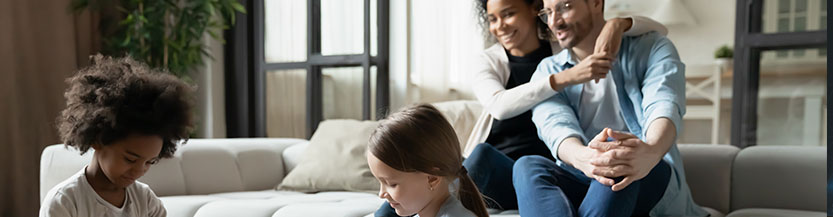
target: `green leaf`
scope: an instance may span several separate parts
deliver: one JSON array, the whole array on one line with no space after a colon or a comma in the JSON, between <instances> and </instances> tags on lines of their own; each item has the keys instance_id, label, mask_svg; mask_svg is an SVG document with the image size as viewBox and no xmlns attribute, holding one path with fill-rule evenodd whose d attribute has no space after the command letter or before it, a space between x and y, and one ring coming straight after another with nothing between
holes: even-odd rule
<instances>
[{"instance_id":1,"label":"green leaf","mask_svg":"<svg viewBox=\"0 0 833 217\"><path fill-rule=\"evenodd\" d=\"M129 44L130 40L129 34L128 36L124 38L124 39L120 44L120 46L127 46Z\"/></svg>"},{"instance_id":2,"label":"green leaf","mask_svg":"<svg viewBox=\"0 0 833 217\"><path fill-rule=\"evenodd\" d=\"M246 10L244 6L238 2L234 1L236 2L232 2L231 5L234 9L235 10L242 13L246 13Z\"/></svg>"},{"instance_id":3,"label":"green leaf","mask_svg":"<svg viewBox=\"0 0 833 217\"><path fill-rule=\"evenodd\" d=\"M215 14L215 8L212 3L211 5L209 2L209 4L205 4L206 11L211 15L209 16L214 16Z\"/></svg>"},{"instance_id":4,"label":"green leaf","mask_svg":"<svg viewBox=\"0 0 833 217\"><path fill-rule=\"evenodd\" d=\"M221 40L221 39L217 33L213 31L207 31L210 36L214 39Z\"/></svg>"},{"instance_id":5,"label":"green leaf","mask_svg":"<svg viewBox=\"0 0 833 217\"><path fill-rule=\"evenodd\" d=\"M139 20L143 23L149 23L149 22L145 17L144 15L139 15Z\"/></svg>"},{"instance_id":6,"label":"green leaf","mask_svg":"<svg viewBox=\"0 0 833 217\"><path fill-rule=\"evenodd\" d=\"M119 25L127 25L132 23L133 21L133 14L129 14L125 19L119 22Z\"/></svg>"}]
</instances>

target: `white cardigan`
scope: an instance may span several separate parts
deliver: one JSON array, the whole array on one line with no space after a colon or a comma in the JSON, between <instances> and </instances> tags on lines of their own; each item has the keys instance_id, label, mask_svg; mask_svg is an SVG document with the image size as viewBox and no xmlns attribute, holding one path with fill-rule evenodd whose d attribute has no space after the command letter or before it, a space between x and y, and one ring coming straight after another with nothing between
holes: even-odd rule
<instances>
[{"instance_id":1,"label":"white cardigan","mask_svg":"<svg viewBox=\"0 0 833 217\"><path fill-rule=\"evenodd\" d=\"M538 103L552 96L556 93L550 86L549 79L543 79L526 83L507 90L505 86L510 75L507 56L501 44L497 43L482 52L478 61L473 67L473 83L472 88L474 94L483 107L483 111L479 117L465 145L464 156L468 156L477 144L485 142L490 132L494 119L502 120L512 118L529 110ZM667 36L667 29L661 24L649 18L640 16L632 16L633 23L630 29L623 34L627 36L634 36L655 31ZM556 43L551 43L553 54L560 52L562 48Z\"/></svg>"}]
</instances>

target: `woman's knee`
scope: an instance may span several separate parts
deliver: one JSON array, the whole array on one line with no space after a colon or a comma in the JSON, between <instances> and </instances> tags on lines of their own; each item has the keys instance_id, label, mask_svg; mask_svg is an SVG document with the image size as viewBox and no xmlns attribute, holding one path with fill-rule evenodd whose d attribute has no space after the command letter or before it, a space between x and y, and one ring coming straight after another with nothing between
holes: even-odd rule
<instances>
[{"instance_id":1,"label":"woman's knee","mask_svg":"<svg viewBox=\"0 0 833 217\"><path fill-rule=\"evenodd\" d=\"M482 144L478 144L472 152L467 159L478 160L487 159L491 156L492 156L496 153L500 153L499 151L490 144L486 143L480 143Z\"/></svg>"},{"instance_id":2,"label":"woman's knee","mask_svg":"<svg viewBox=\"0 0 833 217\"><path fill-rule=\"evenodd\" d=\"M526 178L534 176L532 175L543 173L549 167L554 165L550 160L541 156L533 155L525 156L518 159L513 166L513 177L525 179Z\"/></svg>"}]
</instances>

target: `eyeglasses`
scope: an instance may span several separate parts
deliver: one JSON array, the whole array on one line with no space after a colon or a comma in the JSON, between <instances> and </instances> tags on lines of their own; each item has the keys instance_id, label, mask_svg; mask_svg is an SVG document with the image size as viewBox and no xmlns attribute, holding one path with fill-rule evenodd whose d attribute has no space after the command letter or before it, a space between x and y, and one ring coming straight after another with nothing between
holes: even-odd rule
<instances>
[{"instance_id":1,"label":"eyeglasses","mask_svg":"<svg viewBox=\"0 0 833 217\"><path fill-rule=\"evenodd\" d=\"M548 23L549 21L549 17L557 15L563 16L567 13L572 9L572 5L571 2L560 2L555 5L554 9L545 7L539 11L538 16L544 23Z\"/></svg>"}]
</instances>

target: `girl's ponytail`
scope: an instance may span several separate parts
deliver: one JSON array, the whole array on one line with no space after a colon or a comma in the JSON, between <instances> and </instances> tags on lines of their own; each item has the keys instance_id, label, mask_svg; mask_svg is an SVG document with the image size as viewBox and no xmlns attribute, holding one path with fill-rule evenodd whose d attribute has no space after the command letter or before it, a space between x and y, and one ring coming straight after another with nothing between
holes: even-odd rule
<instances>
[{"instance_id":1,"label":"girl's ponytail","mask_svg":"<svg viewBox=\"0 0 833 217\"><path fill-rule=\"evenodd\" d=\"M480 193L472 179L468 175L467 171L465 167L461 167L460 172L458 172L459 183L460 185L458 192L458 198L461 202L465 208L473 212L476 216L481 217L487 217L489 216L484 202Z\"/></svg>"}]
</instances>

